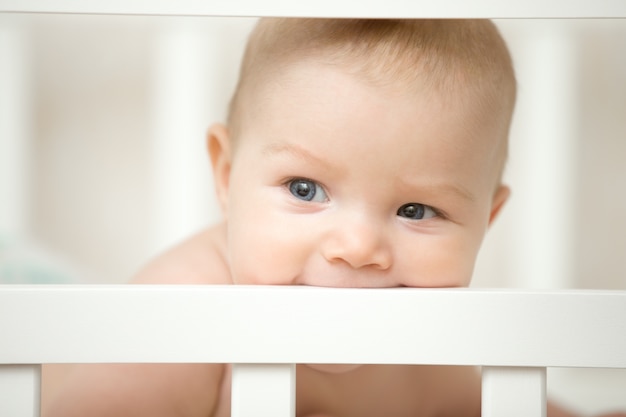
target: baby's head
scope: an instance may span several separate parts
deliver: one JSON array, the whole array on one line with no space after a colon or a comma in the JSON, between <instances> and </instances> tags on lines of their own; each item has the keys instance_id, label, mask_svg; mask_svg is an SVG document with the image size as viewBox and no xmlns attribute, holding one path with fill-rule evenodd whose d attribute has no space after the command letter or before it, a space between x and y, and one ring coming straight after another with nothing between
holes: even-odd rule
<instances>
[{"instance_id":1,"label":"baby's head","mask_svg":"<svg viewBox=\"0 0 626 417\"><path fill-rule=\"evenodd\" d=\"M262 19L251 35L242 66L239 84L231 103L227 127L214 126L209 141L217 189L228 224L228 257L235 283L298 284L337 286L467 286L483 235L509 193L500 181L507 150L507 139L515 97L515 80L508 50L493 24L484 20L374 20Z\"/></svg>"},{"instance_id":2,"label":"baby's head","mask_svg":"<svg viewBox=\"0 0 626 417\"><path fill-rule=\"evenodd\" d=\"M288 68L295 65L321 64L340 67L374 86L387 87L395 94L444 95L448 100L464 102L474 115L473 123L500 123L502 131L499 142L493 144L497 149L502 165L506 159L508 132L516 96L516 83L509 52L495 25L489 20L360 20L325 19L261 19L250 37L242 65L239 83L230 105L228 123L234 138L238 136L239 129L249 115L262 105L265 95L273 93L272 85L280 84Z\"/></svg>"}]
</instances>

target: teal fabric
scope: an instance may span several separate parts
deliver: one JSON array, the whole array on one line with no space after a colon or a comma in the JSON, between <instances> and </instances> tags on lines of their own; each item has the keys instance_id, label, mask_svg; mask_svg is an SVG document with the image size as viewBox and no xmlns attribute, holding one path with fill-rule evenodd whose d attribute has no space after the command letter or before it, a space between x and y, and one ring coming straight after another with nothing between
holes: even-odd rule
<instances>
[{"instance_id":1,"label":"teal fabric","mask_svg":"<svg viewBox=\"0 0 626 417\"><path fill-rule=\"evenodd\" d=\"M0 284L65 284L73 282L71 273L61 266L61 262L56 262L53 256L22 242L18 240L0 236Z\"/></svg>"}]
</instances>

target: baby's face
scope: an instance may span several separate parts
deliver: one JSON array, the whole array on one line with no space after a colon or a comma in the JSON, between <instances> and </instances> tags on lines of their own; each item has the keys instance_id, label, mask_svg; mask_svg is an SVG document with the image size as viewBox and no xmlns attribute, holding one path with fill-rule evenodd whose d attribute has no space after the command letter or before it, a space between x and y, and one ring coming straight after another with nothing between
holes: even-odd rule
<instances>
[{"instance_id":1,"label":"baby's face","mask_svg":"<svg viewBox=\"0 0 626 417\"><path fill-rule=\"evenodd\" d=\"M507 195L506 189L497 187L493 147L498 133L495 128L475 126L467 109L453 100L445 101L431 93L418 98L368 84L336 67L309 64L292 68L255 103L242 126L232 160L224 205L228 224L228 255L234 284L310 285L336 287L438 287L465 286L469 284L476 256L488 224Z\"/></svg>"}]
</instances>

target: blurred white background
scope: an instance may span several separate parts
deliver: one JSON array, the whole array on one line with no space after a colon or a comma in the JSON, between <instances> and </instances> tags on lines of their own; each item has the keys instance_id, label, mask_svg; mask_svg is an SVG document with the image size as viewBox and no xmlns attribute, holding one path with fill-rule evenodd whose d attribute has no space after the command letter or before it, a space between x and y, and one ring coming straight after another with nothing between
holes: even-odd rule
<instances>
[{"instance_id":1,"label":"blurred white background","mask_svg":"<svg viewBox=\"0 0 626 417\"><path fill-rule=\"evenodd\" d=\"M205 133L211 122L224 120L226 106L235 83L243 45L254 18L176 18L123 16L0 15L0 283L119 283L127 281L149 258L218 218L205 148ZM505 179L513 189L512 197L487 238L476 269L474 286L626 289L626 196L623 192L626 175L626 20L513 20L497 21L512 50L519 80L519 99L511 139L511 155ZM588 413L613 404L625 407L626 377L608 370L596 384L597 373L572 374L565 371L552 374L552 394Z\"/></svg>"}]
</instances>

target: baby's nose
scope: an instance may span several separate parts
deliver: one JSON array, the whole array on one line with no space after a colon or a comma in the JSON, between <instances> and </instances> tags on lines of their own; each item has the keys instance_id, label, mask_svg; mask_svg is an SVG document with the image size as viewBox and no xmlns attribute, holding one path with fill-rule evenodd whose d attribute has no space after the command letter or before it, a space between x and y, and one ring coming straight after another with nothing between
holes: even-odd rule
<instances>
[{"instance_id":1,"label":"baby's nose","mask_svg":"<svg viewBox=\"0 0 626 417\"><path fill-rule=\"evenodd\" d=\"M371 268L381 270L386 270L392 266L392 252L383 227L374 223L356 219L352 219L331 230L322 245L323 254L326 260L331 263L345 263L355 269L364 268Z\"/></svg>"}]
</instances>

